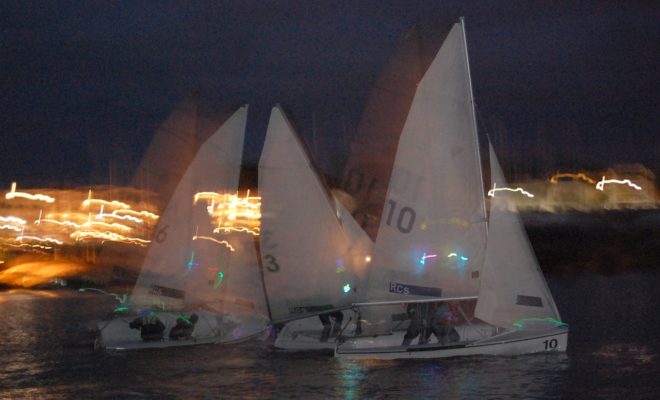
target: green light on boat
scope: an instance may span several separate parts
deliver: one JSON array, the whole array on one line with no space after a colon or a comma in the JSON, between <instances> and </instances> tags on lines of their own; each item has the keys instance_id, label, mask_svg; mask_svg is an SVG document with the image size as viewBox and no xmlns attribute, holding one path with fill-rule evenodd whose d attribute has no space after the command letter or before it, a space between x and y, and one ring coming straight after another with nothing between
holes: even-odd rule
<instances>
[{"instance_id":1,"label":"green light on boat","mask_svg":"<svg viewBox=\"0 0 660 400\"><path fill-rule=\"evenodd\" d=\"M557 327L567 327L567 324L556 319L551 317L545 318L532 318L522 319L517 321L512 324L515 328L519 329L523 329L526 324L532 324L536 322L543 322L554 325Z\"/></svg>"},{"instance_id":2,"label":"green light on boat","mask_svg":"<svg viewBox=\"0 0 660 400\"><path fill-rule=\"evenodd\" d=\"M222 282L224 277L224 273L221 271L219 271L217 281L214 286L214 289L217 289Z\"/></svg>"}]
</instances>

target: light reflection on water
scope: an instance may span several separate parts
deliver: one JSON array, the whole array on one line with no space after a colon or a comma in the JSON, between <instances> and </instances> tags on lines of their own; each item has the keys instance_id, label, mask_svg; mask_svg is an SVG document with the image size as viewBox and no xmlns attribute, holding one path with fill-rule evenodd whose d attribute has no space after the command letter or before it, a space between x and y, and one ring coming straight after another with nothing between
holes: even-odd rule
<instances>
[{"instance_id":1,"label":"light reflection on water","mask_svg":"<svg viewBox=\"0 0 660 400\"><path fill-rule=\"evenodd\" d=\"M0 398L210 398L249 398L260 399L283 398L388 399L411 398L471 399L598 398L653 398L660 390L660 346L657 338L647 333L660 330L660 318L648 296L660 285L660 273L643 273L614 278L588 276L548 281L571 330L568 354L533 355L514 357L474 357L439 360L357 361L335 360L330 353L283 352L273 350L268 343L258 342L235 346L201 346L110 354L93 351L84 327L92 320L103 316L114 305L111 297L67 291L39 293L29 292L0 292ZM624 299L631 302L630 307L620 304ZM611 293L626 293L613 299ZM621 314L626 310L634 315ZM624 315L626 324L620 324Z\"/></svg>"}]
</instances>

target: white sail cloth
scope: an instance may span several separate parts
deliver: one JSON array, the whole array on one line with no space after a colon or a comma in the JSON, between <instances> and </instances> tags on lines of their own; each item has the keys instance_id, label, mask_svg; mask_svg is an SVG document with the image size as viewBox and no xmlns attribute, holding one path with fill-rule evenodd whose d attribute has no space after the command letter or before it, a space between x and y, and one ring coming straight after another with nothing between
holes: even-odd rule
<instances>
[{"instance_id":1,"label":"white sail cloth","mask_svg":"<svg viewBox=\"0 0 660 400\"><path fill-rule=\"evenodd\" d=\"M280 108L275 106L272 111L259 166L259 188L262 199L261 242L260 246L266 291L273 321L300 318L348 306L357 299L361 289L358 279L359 272L364 269L371 249L370 240L357 226L348 212L341 207L335 208L335 202L321 183L291 125Z\"/></svg>"},{"instance_id":2,"label":"white sail cloth","mask_svg":"<svg viewBox=\"0 0 660 400\"><path fill-rule=\"evenodd\" d=\"M157 306L167 309L201 306L227 312L236 308L227 306L241 304L250 310L265 314L265 301L259 275L257 254L252 235L244 233L233 233L213 241L202 238L213 238L213 229L205 200L194 203L194 195L201 192L236 193L238 186L247 116L247 105L237 111L208 139L203 143L178 184L159 220L139 277L131 297L131 302L138 306L148 307Z\"/></svg>"},{"instance_id":3,"label":"white sail cloth","mask_svg":"<svg viewBox=\"0 0 660 400\"><path fill-rule=\"evenodd\" d=\"M368 301L406 300L434 297L476 296L479 285L479 275L485 247L485 215L483 186L464 34L461 24L455 24L431 65L420 82L400 138L374 251L374 259L369 271Z\"/></svg>"},{"instance_id":4,"label":"white sail cloth","mask_svg":"<svg viewBox=\"0 0 660 400\"><path fill-rule=\"evenodd\" d=\"M507 211L507 199L516 193L506 192L496 192L491 199L488 241L479 294L475 315L484 321L502 327L511 327L514 322L531 318L550 318L561 320L556 306L541 271L518 214ZM506 187L507 184L491 144L490 146L491 182L498 187Z\"/></svg>"}]
</instances>

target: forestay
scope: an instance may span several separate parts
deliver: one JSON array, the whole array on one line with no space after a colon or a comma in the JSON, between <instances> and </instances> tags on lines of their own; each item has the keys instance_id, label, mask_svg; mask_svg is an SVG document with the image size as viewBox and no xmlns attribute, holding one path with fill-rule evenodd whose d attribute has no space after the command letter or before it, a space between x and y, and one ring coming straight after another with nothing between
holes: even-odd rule
<instances>
[{"instance_id":1,"label":"forestay","mask_svg":"<svg viewBox=\"0 0 660 400\"><path fill-rule=\"evenodd\" d=\"M488 240L484 266L482 272L481 286L475 314L479 318L489 323L503 327L511 327L514 322L530 318L553 318L560 321L559 314L536 259L519 216L517 213L507 211L507 198L512 193L498 192L491 199ZM491 182L498 187L506 187L507 184L491 144L490 146Z\"/></svg>"},{"instance_id":2,"label":"forestay","mask_svg":"<svg viewBox=\"0 0 660 400\"><path fill-rule=\"evenodd\" d=\"M283 112L278 106L272 110L259 167L259 188L262 199L262 218L261 253L265 284L273 321L300 318L346 307L356 300L361 290L356 274L365 267L371 249L370 240L357 226L348 212L341 207L337 209L333 200L315 172L303 147ZM348 229L344 230L342 220Z\"/></svg>"},{"instance_id":3,"label":"forestay","mask_svg":"<svg viewBox=\"0 0 660 400\"><path fill-rule=\"evenodd\" d=\"M477 294L480 270L485 246L485 215L483 187L464 33L461 24L455 24L429 68L420 82L401 135L374 250L373 264L369 272L368 301L403 300L426 298L473 296Z\"/></svg>"}]
</instances>

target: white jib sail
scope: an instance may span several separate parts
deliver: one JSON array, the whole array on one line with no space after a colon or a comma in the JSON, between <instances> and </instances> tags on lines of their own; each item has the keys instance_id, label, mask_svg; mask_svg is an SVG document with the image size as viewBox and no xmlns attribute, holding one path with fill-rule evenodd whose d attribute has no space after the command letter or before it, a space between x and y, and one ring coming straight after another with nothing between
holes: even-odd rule
<instances>
[{"instance_id":1,"label":"white jib sail","mask_svg":"<svg viewBox=\"0 0 660 400\"><path fill-rule=\"evenodd\" d=\"M514 322L530 318L547 318L560 319L556 306L544 278L519 216L517 213L507 211L507 203L511 196L519 195L518 193L497 191L491 199L488 240L484 266L482 271L481 286L475 312L475 316L489 323L503 327L511 327ZM491 144L490 149L491 181L498 187L506 187L506 182Z\"/></svg>"},{"instance_id":2,"label":"white jib sail","mask_svg":"<svg viewBox=\"0 0 660 400\"><path fill-rule=\"evenodd\" d=\"M273 320L280 320L300 318L348 306L358 298L361 289L354 273L365 265L368 254L358 254L369 249L362 241L355 245L350 240L355 236L344 231L339 215L344 219L352 218L348 212L335 208L334 201L321 183L291 125L280 108L275 107L272 111L259 166L259 188L262 199L261 240L260 248L266 288Z\"/></svg>"},{"instance_id":3,"label":"white jib sail","mask_svg":"<svg viewBox=\"0 0 660 400\"><path fill-rule=\"evenodd\" d=\"M448 35L432 63L419 84L400 139L374 250L374 259L369 271L368 301L408 300L435 297L459 297L477 295L479 275L485 248L485 219L483 187L464 33L461 24L456 24Z\"/></svg>"},{"instance_id":4,"label":"white jib sail","mask_svg":"<svg viewBox=\"0 0 660 400\"><path fill-rule=\"evenodd\" d=\"M251 234L235 234L225 237L214 235L209 209L209 200L195 200L195 194L204 193L236 194L238 185L247 113L247 105L238 110L202 145L177 186L167 206L161 215L131 299L134 304L147 307L156 306L175 309L203 304L217 309L227 298L248 297L253 308L264 310L265 304L260 283L257 257Z\"/></svg>"}]
</instances>

